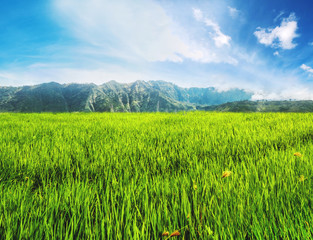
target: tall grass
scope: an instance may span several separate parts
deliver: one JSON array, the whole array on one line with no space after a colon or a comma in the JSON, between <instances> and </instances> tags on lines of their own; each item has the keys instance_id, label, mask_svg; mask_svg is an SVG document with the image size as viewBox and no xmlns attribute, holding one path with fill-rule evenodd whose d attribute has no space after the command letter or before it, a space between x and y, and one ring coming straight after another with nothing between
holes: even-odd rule
<instances>
[{"instance_id":1,"label":"tall grass","mask_svg":"<svg viewBox=\"0 0 313 240\"><path fill-rule=\"evenodd\" d=\"M83 113L67 114L0 114L0 239L166 239L177 230L180 235L171 238L193 239L313 239L313 214L312 210L313 192L312 178L313 154L313 114L253 113L249 114L192 112L188 113L125 113L87 114ZM293 156L297 151L301 156ZM166 231L170 235L162 236Z\"/></svg>"}]
</instances>

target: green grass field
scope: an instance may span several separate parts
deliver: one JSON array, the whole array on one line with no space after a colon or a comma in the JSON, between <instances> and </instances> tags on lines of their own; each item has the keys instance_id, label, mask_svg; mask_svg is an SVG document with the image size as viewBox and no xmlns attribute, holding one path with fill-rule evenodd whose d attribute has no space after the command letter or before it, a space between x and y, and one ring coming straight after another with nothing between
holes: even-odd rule
<instances>
[{"instance_id":1,"label":"green grass field","mask_svg":"<svg viewBox=\"0 0 313 240\"><path fill-rule=\"evenodd\" d=\"M161 233L179 231L180 235L170 239L313 239L313 214L312 210L313 192L313 114L253 113L220 113L190 112L186 113L115 113L30 114L0 114L0 239L168 239ZM222 178L223 171L231 171L230 176ZM302 156L293 156L298 151Z\"/></svg>"}]
</instances>

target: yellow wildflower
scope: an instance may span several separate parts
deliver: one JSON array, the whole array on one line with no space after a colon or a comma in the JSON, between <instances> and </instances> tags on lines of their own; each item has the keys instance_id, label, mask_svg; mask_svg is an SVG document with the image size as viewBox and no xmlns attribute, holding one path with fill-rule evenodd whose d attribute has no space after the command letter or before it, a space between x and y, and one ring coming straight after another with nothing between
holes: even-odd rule
<instances>
[{"instance_id":1,"label":"yellow wildflower","mask_svg":"<svg viewBox=\"0 0 313 240\"><path fill-rule=\"evenodd\" d=\"M294 152L294 156L301 157L302 157L302 154L300 152L296 152L295 154Z\"/></svg>"},{"instance_id":2,"label":"yellow wildflower","mask_svg":"<svg viewBox=\"0 0 313 240\"><path fill-rule=\"evenodd\" d=\"M224 171L222 175L222 178L229 177L230 176L232 172L230 171Z\"/></svg>"}]
</instances>

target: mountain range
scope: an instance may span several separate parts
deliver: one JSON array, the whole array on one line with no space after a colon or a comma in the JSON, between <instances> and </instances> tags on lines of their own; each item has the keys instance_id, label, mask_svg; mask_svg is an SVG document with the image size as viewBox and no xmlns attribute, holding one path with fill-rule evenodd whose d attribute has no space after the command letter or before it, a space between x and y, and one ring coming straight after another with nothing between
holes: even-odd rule
<instances>
[{"instance_id":1,"label":"mountain range","mask_svg":"<svg viewBox=\"0 0 313 240\"><path fill-rule=\"evenodd\" d=\"M292 100L286 101L267 101L263 100L261 101L242 101L230 102L218 105L208 106L202 107L201 110L211 111L228 112L313 112L313 100L293 101Z\"/></svg>"},{"instance_id":2,"label":"mountain range","mask_svg":"<svg viewBox=\"0 0 313 240\"><path fill-rule=\"evenodd\" d=\"M53 82L33 86L11 87L0 87L0 112L111 112L156 112L189 110L204 109L209 106L221 104L236 101L249 100L253 94L240 89L233 89L226 91L219 91L213 87L207 88L183 88L171 83L162 81L138 81L131 83L118 83L114 81L110 81L101 85L89 84L61 84Z\"/></svg>"}]
</instances>

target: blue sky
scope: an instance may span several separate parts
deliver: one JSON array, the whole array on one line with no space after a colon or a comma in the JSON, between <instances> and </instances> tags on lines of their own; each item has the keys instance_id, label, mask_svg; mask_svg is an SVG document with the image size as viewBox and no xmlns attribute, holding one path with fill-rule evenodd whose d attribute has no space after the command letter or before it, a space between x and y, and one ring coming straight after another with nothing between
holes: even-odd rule
<instances>
[{"instance_id":1,"label":"blue sky","mask_svg":"<svg viewBox=\"0 0 313 240\"><path fill-rule=\"evenodd\" d=\"M61 83L83 83L92 82L99 84L112 80L120 82L132 82L138 80L165 80L184 87L214 87L224 90L235 87L246 89L254 92L254 99L313 99L313 2L309 0L248 0L80 0L2 0L0 10L0 86L9 86L30 85L53 81Z\"/></svg>"}]
</instances>

